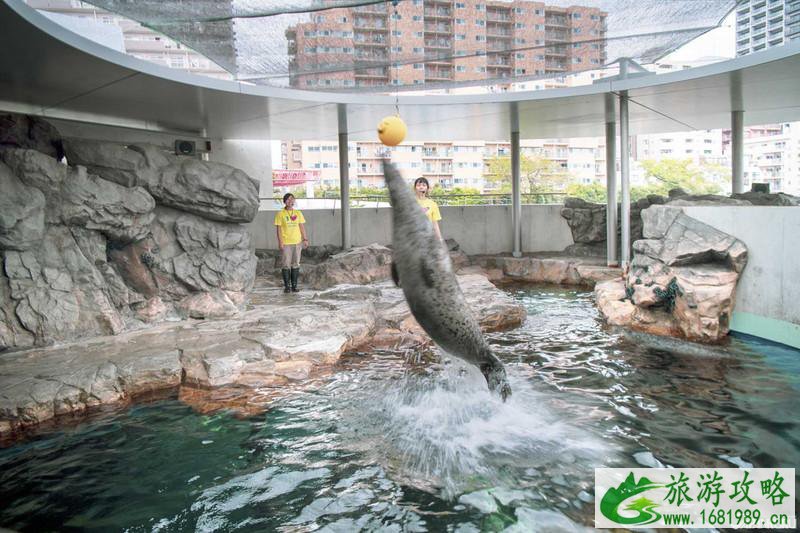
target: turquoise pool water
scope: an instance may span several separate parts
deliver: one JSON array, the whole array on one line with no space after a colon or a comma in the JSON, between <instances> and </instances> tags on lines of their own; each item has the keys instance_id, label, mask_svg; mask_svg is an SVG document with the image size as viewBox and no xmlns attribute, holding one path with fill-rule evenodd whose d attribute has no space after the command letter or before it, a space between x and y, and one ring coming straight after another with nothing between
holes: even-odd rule
<instances>
[{"instance_id":1,"label":"turquoise pool water","mask_svg":"<svg viewBox=\"0 0 800 533\"><path fill-rule=\"evenodd\" d=\"M768 467L800 465L800 352L746 338L734 338L723 350L660 343L607 331L599 321L590 293L556 288L509 289L528 309L528 321L520 329L489 335L494 348L507 365L515 394L505 405L487 393L481 375L457 362L408 363L420 354L384 352L348 355L336 372L271 403L266 413L243 419L226 412L202 416L173 398L140 405L121 412L95 416L76 426L43 435L0 451L0 526L25 531L459 531L576 531L593 524L593 468L601 466Z\"/></svg>"}]
</instances>

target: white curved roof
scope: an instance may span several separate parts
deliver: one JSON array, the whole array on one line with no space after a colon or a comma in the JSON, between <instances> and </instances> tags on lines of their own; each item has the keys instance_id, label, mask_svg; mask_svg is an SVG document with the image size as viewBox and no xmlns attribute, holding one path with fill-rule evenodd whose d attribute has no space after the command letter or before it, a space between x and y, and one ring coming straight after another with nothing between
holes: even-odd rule
<instances>
[{"instance_id":1,"label":"white curved roof","mask_svg":"<svg viewBox=\"0 0 800 533\"><path fill-rule=\"evenodd\" d=\"M0 50L0 109L81 121L218 138L243 139L337 139L337 103L347 104L350 140L375 140L375 127L382 116L395 112L393 95L326 93L282 89L200 77L146 62L96 44L56 24L18 0L6 0L0 4ZM730 127L730 111L743 108L747 125L800 119L800 41L732 60L678 72L616 81L605 81L586 87L526 92L471 95L399 96L399 111L409 127L408 140L468 139L501 140L509 138L509 114L512 102L518 103L521 138L603 136L606 117L606 94L627 90L630 96L630 134Z\"/></svg>"}]
</instances>

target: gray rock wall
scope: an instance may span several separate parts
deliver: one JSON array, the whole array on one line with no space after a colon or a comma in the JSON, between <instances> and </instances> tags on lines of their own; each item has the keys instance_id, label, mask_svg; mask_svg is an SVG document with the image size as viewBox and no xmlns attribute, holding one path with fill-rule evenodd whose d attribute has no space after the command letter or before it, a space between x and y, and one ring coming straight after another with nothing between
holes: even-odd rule
<instances>
[{"instance_id":1,"label":"gray rock wall","mask_svg":"<svg viewBox=\"0 0 800 533\"><path fill-rule=\"evenodd\" d=\"M41 120L14 115L0 117L0 306L0 350L38 346L91 336L113 334L170 316L214 317L235 315L253 286L257 260L251 249L250 236L243 223L253 220L258 207L257 182L231 166L169 155L150 145L124 146L106 142L72 141L63 143L52 126ZM65 146L69 166L57 160Z\"/></svg>"}]
</instances>

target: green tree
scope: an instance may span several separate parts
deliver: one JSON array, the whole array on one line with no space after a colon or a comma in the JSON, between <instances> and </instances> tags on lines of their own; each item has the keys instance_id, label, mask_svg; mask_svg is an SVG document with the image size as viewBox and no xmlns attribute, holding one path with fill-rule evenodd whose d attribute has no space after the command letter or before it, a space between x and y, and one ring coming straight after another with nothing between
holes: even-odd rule
<instances>
[{"instance_id":1,"label":"green tree","mask_svg":"<svg viewBox=\"0 0 800 533\"><path fill-rule=\"evenodd\" d=\"M521 193L530 194L559 191L563 190L569 178L569 174L555 162L546 158L538 156L528 156L523 153L520 157L520 177L522 189ZM498 185L501 191L506 190L511 191L511 156L496 156L491 158L485 164L484 179L493 184Z\"/></svg>"},{"instance_id":2,"label":"green tree","mask_svg":"<svg viewBox=\"0 0 800 533\"><path fill-rule=\"evenodd\" d=\"M429 196L433 199L440 205L478 205L487 203L486 199L480 197L481 191L476 188L456 186L450 189L445 189L437 184L431 190ZM470 195L467 197L461 197L449 199L442 198L450 195Z\"/></svg>"},{"instance_id":3,"label":"green tree","mask_svg":"<svg viewBox=\"0 0 800 533\"><path fill-rule=\"evenodd\" d=\"M580 198L586 201L596 203L607 203L607 190L605 185L598 182L595 182L590 184L585 184L573 183L568 185L566 189L567 196Z\"/></svg>"},{"instance_id":4,"label":"green tree","mask_svg":"<svg viewBox=\"0 0 800 533\"><path fill-rule=\"evenodd\" d=\"M718 194L721 190L721 186L707 177L710 173L709 168L694 165L690 159L663 159L659 161L649 160L642 161L641 165L647 176L649 182L657 187L652 190L659 191L655 193L665 195L671 189L678 187L691 194Z\"/></svg>"}]
</instances>

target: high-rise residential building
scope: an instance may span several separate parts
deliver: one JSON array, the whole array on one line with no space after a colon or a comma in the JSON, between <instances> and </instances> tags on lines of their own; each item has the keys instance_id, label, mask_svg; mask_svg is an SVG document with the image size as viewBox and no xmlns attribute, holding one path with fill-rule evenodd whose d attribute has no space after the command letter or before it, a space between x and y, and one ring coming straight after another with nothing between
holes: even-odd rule
<instances>
[{"instance_id":1,"label":"high-rise residential building","mask_svg":"<svg viewBox=\"0 0 800 533\"><path fill-rule=\"evenodd\" d=\"M120 15L103 10L92 5L78 0L26 0L27 4L49 16L54 20L68 27L76 27L69 24L69 19L79 19L83 26L94 24L98 26L106 25L118 29L121 34L123 45L123 51L135 57L169 67L187 71L195 74L226 79L233 79L230 74L206 57L163 35L149 29L134 21ZM90 31L86 36L117 49L116 40L110 39L102 31Z\"/></svg>"},{"instance_id":2,"label":"high-rise residential building","mask_svg":"<svg viewBox=\"0 0 800 533\"><path fill-rule=\"evenodd\" d=\"M737 57L750 53L781 45L786 42L800 38L800 0L738 0L736 8L736 47Z\"/></svg>"},{"instance_id":3,"label":"high-rise residential building","mask_svg":"<svg viewBox=\"0 0 800 533\"><path fill-rule=\"evenodd\" d=\"M771 192L782 192L800 195L800 181L798 177L800 156L800 122L745 127L744 132L743 178L745 188L749 189L753 183L769 183ZM736 7L736 48L738 57L800 39L800 0L739 0ZM730 130L725 130L723 140L724 152L730 154Z\"/></svg>"},{"instance_id":4,"label":"high-rise residential building","mask_svg":"<svg viewBox=\"0 0 800 533\"><path fill-rule=\"evenodd\" d=\"M743 177L745 189L749 190L753 183L767 183L770 187L770 192L782 192L800 196L800 122L776 124L764 132L769 135L756 135L751 131L747 132L743 141L744 147Z\"/></svg>"},{"instance_id":5,"label":"high-rise residential building","mask_svg":"<svg viewBox=\"0 0 800 533\"><path fill-rule=\"evenodd\" d=\"M632 144L632 158L639 161L644 160L679 159L689 159L696 164L726 164L727 160L723 153L723 130L700 130L678 133L637 135Z\"/></svg>"},{"instance_id":6,"label":"high-rise residential building","mask_svg":"<svg viewBox=\"0 0 800 533\"><path fill-rule=\"evenodd\" d=\"M313 21L292 26L286 32L290 56L291 86L299 88L325 88L370 87L467 82L477 80L511 80L515 78L554 75L601 67L605 61L606 13L598 9L580 6L555 7L528 0L501 1L473 0L409 0L393 5L389 2L344 9L321 11L313 15Z\"/></svg>"}]
</instances>

